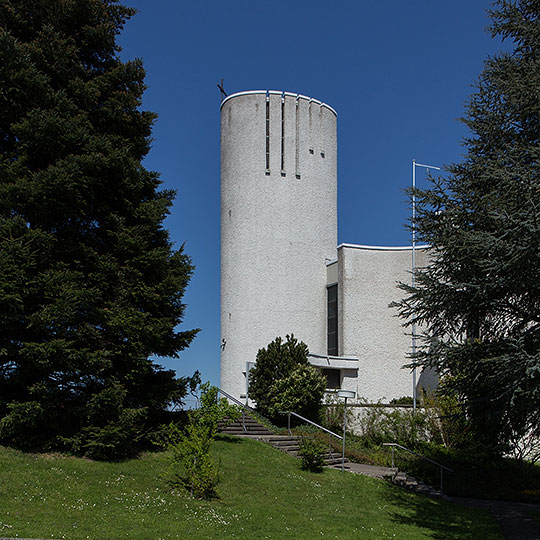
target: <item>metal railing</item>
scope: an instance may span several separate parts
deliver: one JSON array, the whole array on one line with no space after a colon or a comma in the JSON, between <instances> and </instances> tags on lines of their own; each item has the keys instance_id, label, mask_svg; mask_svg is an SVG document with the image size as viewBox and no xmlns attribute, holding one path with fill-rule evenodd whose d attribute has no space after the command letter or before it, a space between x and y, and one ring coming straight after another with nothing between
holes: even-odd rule
<instances>
[{"instance_id":1,"label":"metal railing","mask_svg":"<svg viewBox=\"0 0 540 540\"><path fill-rule=\"evenodd\" d=\"M244 432L247 432L247 429L245 421L245 415L247 409L250 413L254 413L253 409L246 404L242 403L231 395L219 388L217 388L218 394L222 394L225 398L231 401L237 405L242 408L242 428Z\"/></svg>"},{"instance_id":2,"label":"metal railing","mask_svg":"<svg viewBox=\"0 0 540 540\"><path fill-rule=\"evenodd\" d=\"M304 421L337 438L341 440L343 439L343 437L312 421L294 412L290 411L286 411L281 414L287 414L288 418L288 432L290 436L292 436L291 427L291 415L292 415Z\"/></svg>"},{"instance_id":3,"label":"metal railing","mask_svg":"<svg viewBox=\"0 0 540 540\"><path fill-rule=\"evenodd\" d=\"M343 446L341 460L341 468L342 472L344 471L345 451L345 441L344 437L339 435L324 427L294 412L290 411L285 411L280 414L287 414L288 420L288 430L289 436L292 436L291 427L291 415L296 417L312 425L320 430L325 432L331 436L343 441ZM329 436L328 445L328 454L331 458L333 450L331 440Z\"/></svg>"},{"instance_id":4,"label":"metal railing","mask_svg":"<svg viewBox=\"0 0 540 540\"><path fill-rule=\"evenodd\" d=\"M418 457L425 461L429 462L438 467L440 472L440 490L443 494L443 469L452 473L456 472L454 470L439 463L418 453L411 450L399 444L395 443L383 443L383 446L387 446L391 447L392 451L392 468L395 468L394 459L394 448L398 448Z\"/></svg>"}]
</instances>

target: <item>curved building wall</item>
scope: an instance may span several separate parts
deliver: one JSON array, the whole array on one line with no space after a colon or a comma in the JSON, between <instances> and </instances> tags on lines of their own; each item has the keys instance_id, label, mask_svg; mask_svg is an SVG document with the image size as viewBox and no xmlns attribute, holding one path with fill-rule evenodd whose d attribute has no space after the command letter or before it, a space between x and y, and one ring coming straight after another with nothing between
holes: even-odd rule
<instances>
[{"instance_id":1,"label":"curved building wall","mask_svg":"<svg viewBox=\"0 0 540 540\"><path fill-rule=\"evenodd\" d=\"M354 389L358 395L374 402L381 400L387 402L392 399L412 395L412 375L410 369L401 367L410 361L408 355L411 350L411 329L403 327L403 320L397 316L397 309L389 307L392 302L401 300L405 294L398 286L398 282L411 283L412 252L410 247L396 248L343 244L338 247L338 345L340 355L359 357L358 379L346 381L347 389ZM436 375L418 372L417 387L432 389L436 382ZM426 266L429 261L429 250L425 245L416 249L416 267Z\"/></svg>"},{"instance_id":2,"label":"curved building wall","mask_svg":"<svg viewBox=\"0 0 540 540\"><path fill-rule=\"evenodd\" d=\"M221 388L238 398L244 395L246 362L254 362L258 349L265 346L277 336L293 333L315 353L326 353L326 258L335 258L337 239L337 164L336 113L332 108L316 100L291 93L258 91L235 94L222 101L221 112L221 324L222 341L221 364Z\"/></svg>"}]
</instances>

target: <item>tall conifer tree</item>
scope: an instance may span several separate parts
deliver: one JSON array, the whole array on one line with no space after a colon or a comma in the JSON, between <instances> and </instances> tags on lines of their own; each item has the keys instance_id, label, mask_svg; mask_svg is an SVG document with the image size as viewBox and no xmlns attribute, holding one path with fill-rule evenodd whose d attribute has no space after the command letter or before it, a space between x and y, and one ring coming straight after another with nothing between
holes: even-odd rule
<instances>
[{"instance_id":1,"label":"tall conifer tree","mask_svg":"<svg viewBox=\"0 0 540 540\"><path fill-rule=\"evenodd\" d=\"M152 362L151 355L176 357L191 341L197 331L176 331L185 310L181 299L192 272L190 261L181 248L175 251L163 224L175 193L161 189L157 173L147 171L140 163L148 152L154 114L140 111L145 76L141 61L121 62L116 37L134 11L111 0L0 0L0 419L0 441L10 444L64 447L98 457L121 456L141 442L169 404L183 398L186 382Z\"/></svg>"},{"instance_id":2,"label":"tall conifer tree","mask_svg":"<svg viewBox=\"0 0 540 540\"><path fill-rule=\"evenodd\" d=\"M499 36L511 44L510 51L488 59L468 105L464 121L472 133L464 142L468 152L463 162L449 168L448 179L434 179L430 190L416 192L418 199L416 228L420 237L432 246L430 266L417 272L417 288L403 286L410 294L400 305L401 315L427 328L425 349L415 359L422 365L436 365L447 378L447 388L451 387L461 396L475 432L483 442L503 451L512 439L540 426L540 20L540 2L536 0L498 0L490 12L492 37Z\"/></svg>"}]
</instances>

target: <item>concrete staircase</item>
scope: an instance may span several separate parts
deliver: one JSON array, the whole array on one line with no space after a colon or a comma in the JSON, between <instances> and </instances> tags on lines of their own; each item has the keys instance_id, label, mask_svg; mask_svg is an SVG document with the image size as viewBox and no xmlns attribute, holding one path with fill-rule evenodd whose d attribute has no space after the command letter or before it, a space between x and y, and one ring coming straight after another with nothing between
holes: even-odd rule
<instances>
[{"instance_id":1,"label":"concrete staircase","mask_svg":"<svg viewBox=\"0 0 540 540\"><path fill-rule=\"evenodd\" d=\"M238 420L234 421L227 417L218 423L218 428L220 432L226 435L232 435L251 438L268 437L274 436L275 433L252 417L246 414L243 426L242 417ZM244 431L244 424L246 429Z\"/></svg>"},{"instance_id":2,"label":"concrete staircase","mask_svg":"<svg viewBox=\"0 0 540 540\"><path fill-rule=\"evenodd\" d=\"M244 420L245 430L241 419L234 422L227 418L223 421L219 423L219 430L222 434L255 439L266 443L294 457L298 457L299 451L299 437L286 435L277 435L271 430L257 421L253 417L246 415ZM325 462L327 466L341 464L341 454L329 451L325 457ZM349 462L346 458L345 462Z\"/></svg>"},{"instance_id":3,"label":"concrete staircase","mask_svg":"<svg viewBox=\"0 0 540 540\"><path fill-rule=\"evenodd\" d=\"M439 490L431 486L427 485L402 471L398 471L396 474L388 478L394 484L410 491L426 495L430 497L447 500L452 500Z\"/></svg>"}]
</instances>

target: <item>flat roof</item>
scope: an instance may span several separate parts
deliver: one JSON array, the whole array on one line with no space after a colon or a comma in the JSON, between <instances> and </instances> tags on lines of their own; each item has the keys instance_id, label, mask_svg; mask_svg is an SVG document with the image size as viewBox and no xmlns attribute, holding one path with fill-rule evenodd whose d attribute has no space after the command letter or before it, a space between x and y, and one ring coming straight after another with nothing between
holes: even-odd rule
<instances>
[{"instance_id":1,"label":"flat roof","mask_svg":"<svg viewBox=\"0 0 540 540\"><path fill-rule=\"evenodd\" d=\"M337 249L344 248L381 251L412 251L412 246L377 246L363 245L343 243L338 245ZM423 244L421 245L416 245L414 249L427 249L431 247L428 245Z\"/></svg>"},{"instance_id":2,"label":"flat roof","mask_svg":"<svg viewBox=\"0 0 540 540\"><path fill-rule=\"evenodd\" d=\"M332 112L337 116L337 111L327 104L319 100L300 94L288 92L271 90L254 90L252 91L244 91L235 93L230 95L223 99L221 103L220 108L229 100L233 98L245 95L259 94L268 95L279 95L284 96L293 97L297 99L303 99L314 103L326 108Z\"/></svg>"}]
</instances>

